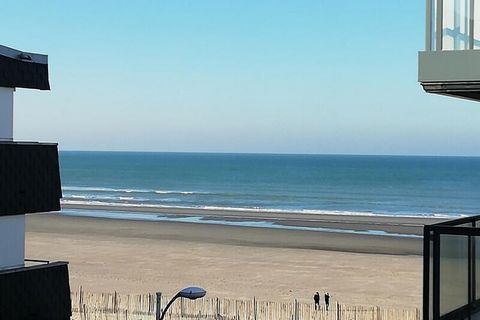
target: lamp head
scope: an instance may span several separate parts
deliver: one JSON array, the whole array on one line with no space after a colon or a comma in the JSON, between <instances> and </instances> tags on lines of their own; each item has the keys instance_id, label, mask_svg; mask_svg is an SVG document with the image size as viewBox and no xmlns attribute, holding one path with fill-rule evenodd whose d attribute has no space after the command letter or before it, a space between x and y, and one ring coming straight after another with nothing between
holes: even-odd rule
<instances>
[{"instance_id":1,"label":"lamp head","mask_svg":"<svg viewBox=\"0 0 480 320\"><path fill-rule=\"evenodd\" d=\"M186 298L193 300L204 297L206 294L206 290L202 288L198 287L188 287L183 289L177 294L181 297Z\"/></svg>"}]
</instances>

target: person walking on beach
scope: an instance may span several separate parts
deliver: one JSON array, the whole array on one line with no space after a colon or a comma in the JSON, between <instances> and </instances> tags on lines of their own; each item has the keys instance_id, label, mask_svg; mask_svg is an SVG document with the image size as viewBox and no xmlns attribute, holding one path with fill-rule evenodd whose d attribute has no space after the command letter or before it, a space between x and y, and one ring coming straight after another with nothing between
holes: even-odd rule
<instances>
[{"instance_id":1,"label":"person walking on beach","mask_svg":"<svg viewBox=\"0 0 480 320\"><path fill-rule=\"evenodd\" d=\"M328 292L325 292L324 298L326 307L327 312L329 307L330 296Z\"/></svg>"},{"instance_id":2,"label":"person walking on beach","mask_svg":"<svg viewBox=\"0 0 480 320\"><path fill-rule=\"evenodd\" d=\"M319 310L320 308L320 296L319 292L316 292L313 297L315 306L315 310Z\"/></svg>"}]
</instances>

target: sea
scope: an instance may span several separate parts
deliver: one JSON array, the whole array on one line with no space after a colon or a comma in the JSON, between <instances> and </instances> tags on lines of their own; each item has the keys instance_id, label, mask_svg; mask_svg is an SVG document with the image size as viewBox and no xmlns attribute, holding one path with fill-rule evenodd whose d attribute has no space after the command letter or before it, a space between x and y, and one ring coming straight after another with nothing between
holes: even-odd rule
<instances>
[{"instance_id":1,"label":"sea","mask_svg":"<svg viewBox=\"0 0 480 320\"><path fill-rule=\"evenodd\" d=\"M137 206L165 208L187 208L224 209L246 211L284 212L322 214L375 215L437 217L456 217L480 214L480 157L388 156L320 155L191 153L109 152L85 152L61 151L60 162L63 196L62 202L74 205Z\"/></svg>"}]
</instances>

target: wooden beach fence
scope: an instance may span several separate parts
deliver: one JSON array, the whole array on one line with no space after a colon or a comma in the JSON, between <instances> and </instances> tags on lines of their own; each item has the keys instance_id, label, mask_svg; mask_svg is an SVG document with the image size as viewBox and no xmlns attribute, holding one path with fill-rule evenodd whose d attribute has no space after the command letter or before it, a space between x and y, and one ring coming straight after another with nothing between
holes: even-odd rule
<instances>
[{"instance_id":1,"label":"wooden beach fence","mask_svg":"<svg viewBox=\"0 0 480 320\"><path fill-rule=\"evenodd\" d=\"M337 303L331 304L328 312L323 304L317 311L312 303L303 303L296 300L289 302L279 302L259 301L254 298L250 300L242 300L211 298L202 298L194 301L186 299L180 299L171 306L164 319L176 320L186 319L239 320L370 320L420 320L420 310L416 308L397 309L374 306L350 306ZM71 293L72 301L72 319L85 320L158 320L170 298L159 293L155 294L143 294L133 295L113 293L89 293L80 288L79 290Z\"/></svg>"}]
</instances>

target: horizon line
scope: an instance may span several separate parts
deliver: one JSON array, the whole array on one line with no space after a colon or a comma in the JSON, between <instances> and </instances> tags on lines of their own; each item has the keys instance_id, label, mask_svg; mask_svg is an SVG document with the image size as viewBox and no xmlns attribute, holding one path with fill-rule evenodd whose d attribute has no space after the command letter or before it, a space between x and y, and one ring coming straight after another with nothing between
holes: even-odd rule
<instances>
[{"instance_id":1,"label":"horizon line","mask_svg":"<svg viewBox=\"0 0 480 320\"><path fill-rule=\"evenodd\" d=\"M89 153L87 152L96 153L150 153L179 154L212 154L235 155L272 155L310 156L355 156L362 157L360 156L371 157L439 157L472 158L480 158L480 155L450 155L428 154L389 154L353 153L309 153L281 152L238 152L216 151L160 151L144 150L146 151L138 150L75 150L72 149L68 150L59 150L59 152L82 152Z\"/></svg>"}]
</instances>

